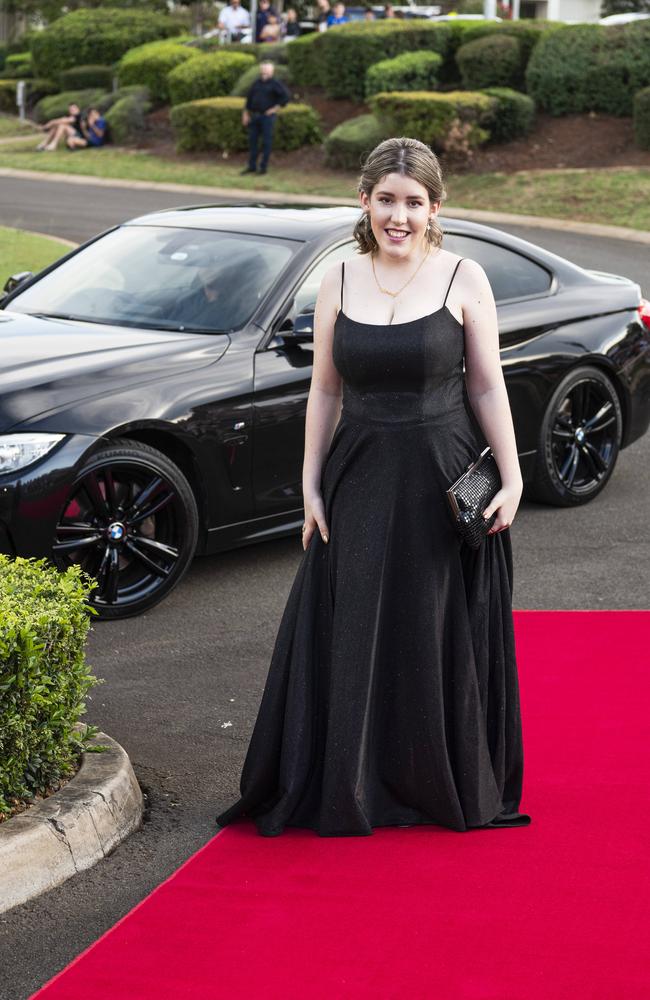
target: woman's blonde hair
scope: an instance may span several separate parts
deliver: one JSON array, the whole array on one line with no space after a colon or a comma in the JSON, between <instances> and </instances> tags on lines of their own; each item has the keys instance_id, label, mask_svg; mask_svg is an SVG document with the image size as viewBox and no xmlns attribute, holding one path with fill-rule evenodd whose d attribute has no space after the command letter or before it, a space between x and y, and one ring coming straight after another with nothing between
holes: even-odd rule
<instances>
[{"instance_id":1,"label":"woman's blonde hair","mask_svg":"<svg viewBox=\"0 0 650 1000\"><path fill-rule=\"evenodd\" d=\"M441 165L435 153L425 144L415 139L407 137L393 137L385 140L377 145L368 156L362 168L362 172L358 183L358 192L364 192L370 198L372 191L381 178L391 173L395 173L410 177L422 185L427 191L431 202L443 201L447 195L443 180ZM360 253L375 253L378 246L370 224L369 214L364 210L354 229L353 234L359 245ZM432 219L426 231L426 238L432 246L440 247L443 237L443 231L436 219Z\"/></svg>"}]
</instances>

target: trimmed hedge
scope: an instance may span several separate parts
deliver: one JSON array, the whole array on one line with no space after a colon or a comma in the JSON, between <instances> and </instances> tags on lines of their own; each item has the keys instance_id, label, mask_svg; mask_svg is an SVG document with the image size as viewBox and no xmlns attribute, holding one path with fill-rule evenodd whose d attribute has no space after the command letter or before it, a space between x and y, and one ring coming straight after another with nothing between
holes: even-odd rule
<instances>
[{"instance_id":1,"label":"trimmed hedge","mask_svg":"<svg viewBox=\"0 0 650 1000\"><path fill-rule=\"evenodd\" d=\"M45 97L57 94L60 90L59 86L55 81L45 78L36 78L30 80L28 85L27 102L27 106L31 114L33 108L38 101Z\"/></svg>"},{"instance_id":2,"label":"trimmed hedge","mask_svg":"<svg viewBox=\"0 0 650 1000\"><path fill-rule=\"evenodd\" d=\"M16 96L16 88L18 80L0 79L0 112L15 114L17 113Z\"/></svg>"},{"instance_id":3,"label":"trimmed hedge","mask_svg":"<svg viewBox=\"0 0 650 1000\"><path fill-rule=\"evenodd\" d=\"M330 167L351 170L360 170L367 155L377 144L389 136L385 126L372 114L364 114L347 120L333 129L325 139L325 163Z\"/></svg>"},{"instance_id":4,"label":"trimmed hedge","mask_svg":"<svg viewBox=\"0 0 650 1000\"><path fill-rule=\"evenodd\" d=\"M103 90L96 88L63 92L44 98L37 102L33 110L33 116L37 122L42 123L68 114L68 105L75 102L82 110L98 104L104 94Z\"/></svg>"},{"instance_id":5,"label":"trimmed hedge","mask_svg":"<svg viewBox=\"0 0 650 1000\"><path fill-rule=\"evenodd\" d=\"M246 97L251 86L254 81L259 75L259 63L246 70L237 81L230 92L230 96ZM277 65L274 71L274 76L290 88L292 82L290 69L287 66Z\"/></svg>"},{"instance_id":6,"label":"trimmed hedge","mask_svg":"<svg viewBox=\"0 0 650 1000\"><path fill-rule=\"evenodd\" d=\"M396 57L375 63L366 71L365 82L366 97L383 91L436 90L438 83L438 77L443 58L439 53L424 51L404 53Z\"/></svg>"},{"instance_id":7,"label":"trimmed hedge","mask_svg":"<svg viewBox=\"0 0 650 1000\"><path fill-rule=\"evenodd\" d=\"M34 76L31 52L22 52L20 53L7 55L3 72L10 78L19 79L28 79Z\"/></svg>"},{"instance_id":8,"label":"trimmed hedge","mask_svg":"<svg viewBox=\"0 0 650 1000\"><path fill-rule=\"evenodd\" d=\"M369 67L383 59L394 57L406 52L421 50L435 51L444 58L439 75L443 76L444 62L450 56L452 35L447 22L435 23L422 20L391 20L375 22L354 22L338 26L336 30L319 33L314 45L319 66L320 83L331 98L355 98L361 100L365 97L365 74Z\"/></svg>"},{"instance_id":9,"label":"trimmed hedge","mask_svg":"<svg viewBox=\"0 0 650 1000\"><path fill-rule=\"evenodd\" d=\"M85 663L84 647L90 624L88 598L95 584L75 565L62 574L43 560L14 559L0 555L0 814L7 815L18 801L31 801L36 794L46 794L50 787L74 772L76 763L88 740L97 734L97 727L88 725L82 735L74 728L85 709L84 697L90 688L103 682L90 674Z\"/></svg>"},{"instance_id":10,"label":"trimmed hedge","mask_svg":"<svg viewBox=\"0 0 650 1000\"><path fill-rule=\"evenodd\" d=\"M177 105L171 109L171 124L176 134L178 151L206 151L210 150L241 151L248 149L248 134L241 121L245 102L243 98L231 97L219 97L198 100ZM321 142L322 136L319 118L314 109L305 104L291 103L280 109L277 118L274 139L274 148L280 151L290 151L305 145Z\"/></svg>"},{"instance_id":11,"label":"trimmed hedge","mask_svg":"<svg viewBox=\"0 0 650 1000\"><path fill-rule=\"evenodd\" d=\"M522 89L524 81L521 50L519 41L511 35L503 34L493 34L467 43L461 46L456 53L456 60L464 87L469 90L480 89L493 86L499 86Z\"/></svg>"},{"instance_id":12,"label":"trimmed hedge","mask_svg":"<svg viewBox=\"0 0 650 1000\"><path fill-rule=\"evenodd\" d=\"M151 108L151 103L146 97L146 89L139 94L133 94L122 97L113 103L105 115L111 141L123 145L138 139L146 127L146 114Z\"/></svg>"},{"instance_id":13,"label":"trimmed hedge","mask_svg":"<svg viewBox=\"0 0 650 1000\"><path fill-rule=\"evenodd\" d=\"M633 120L635 144L641 149L650 149L650 86L642 89L635 94L633 105Z\"/></svg>"},{"instance_id":14,"label":"trimmed hedge","mask_svg":"<svg viewBox=\"0 0 650 1000\"><path fill-rule=\"evenodd\" d=\"M80 89L95 88L110 89L113 83L114 71L112 67L101 65L88 65L75 67L62 71L59 76L60 86L61 91Z\"/></svg>"},{"instance_id":15,"label":"trimmed hedge","mask_svg":"<svg viewBox=\"0 0 650 1000\"><path fill-rule=\"evenodd\" d=\"M543 36L533 52L526 71L526 88L538 106L556 116L593 110L620 116L633 115L634 93L650 84L650 20L644 20L625 25L608 27L594 24L566 25Z\"/></svg>"},{"instance_id":16,"label":"trimmed hedge","mask_svg":"<svg viewBox=\"0 0 650 1000\"><path fill-rule=\"evenodd\" d=\"M148 89L142 86L134 85L120 88L116 91L109 91L105 92L95 105L103 115L117 103L126 98L134 97L141 103L150 103L150 97Z\"/></svg>"},{"instance_id":17,"label":"trimmed hedge","mask_svg":"<svg viewBox=\"0 0 650 1000\"><path fill-rule=\"evenodd\" d=\"M205 57L196 49L179 43L174 40L153 42L132 49L123 56L118 65L118 77L119 85L143 85L148 87L152 100L161 104L169 102L170 98L168 76L174 68L189 60L197 61Z\"/></svg>"},{"instance_id":18,"label":"trimmed hedge","mask_svg":"<svg viewBox=\"0 0 650 1000\"><path fill-rule=\"evenodd\" d=\"M203 98L225 96L229 95L236 82L246 70L256 71L258 65L253 55L223 51L192 59L174 68L168 75L167 83L172 105Z\"/></svg>"},{"instance_id":19,"label":"trimmed hedge","mask_svg":"<svg viewBox=\"0 0 650 1000\"><path fill-rule=\"evenodd\" d=\"M212 54L216 52L240 52L254 55L257 61L264 59L269 59L277 64L288 65L288 53L293 43L280 42L274 43L251 43L235 42L224 44L220 42L218 38L200 38L193 38L189 44L205 53Z\"/></svg>"},{"instance_id":20,"label":"trimmed hedge","mask_svg":"<svg viewBox=\"0 0 650 1000\"><path fill-rule=\"evenodd\" d=\"M296 37L288 46L287 59L292 79L300 86L309 87L320 86L322 71L318 57L320 49L316 44L324 33L318 32L312 32Z\"/></svg>"},{"instance_id":21,"label":"trimmed hedge","mask_svg":"<svg viewBox=\"0 0 650 1000\"><path fill-rule=\"evenodd\" d=\"M494 100L493 108L482 122L490 131L490 141L498 143L507 142L526 134L531 130L535 119L535 103L529 96L512 89L503 87L483 88L483 92Z\"/></svg>"},{"instance_id":22,"label":"trimmed hedge","mask_svg":"<svg viewBox=\"0 0 650 1000\"><path fill-rule=\"evenodd\" d=\"M563 22L552 21L548 20L527 18L522 20L498 22L481 21L466 22L461 35L457 36L458 43L456 49L456 55L459 48L476 40L489 37L511 37L517 40L520 48L521 68L522 78L532 52L542 37L557 28L563 26Z\"/></svg>"},{"instance_id":23,"label":"trimmed hedge","mask_svg":"<svg viewBox=\"0 0 650 1000\"><path fill-rule=\"evenodd\" d=\"M370 98L369 103L374 113L386 126L390 134L413 136L440 152L444 151L446 138L455 122L469 126L467 141L471 149L490 139L490 132L483 126L493 112L494 102L488 95L478 92L455 91L443 94L434 92L405 92L381 93Z\"/></svg>"},{"instance_id":24,"label":"trimmed hedge","mask_svg":"<svg viewBox=\"0 0 650 1000\"><path fill-rule=\"evenodd\" d=\"M30 46L37 76L58 76L63 70L80 65L110 65L118 60L130 49L150 41L167 38L180 34L182 27L176 20L166 15L145 11L101 7L96 9L80 9L73 11L54 21L44 30L34 34Z\"/></svg>"}]
</instances>

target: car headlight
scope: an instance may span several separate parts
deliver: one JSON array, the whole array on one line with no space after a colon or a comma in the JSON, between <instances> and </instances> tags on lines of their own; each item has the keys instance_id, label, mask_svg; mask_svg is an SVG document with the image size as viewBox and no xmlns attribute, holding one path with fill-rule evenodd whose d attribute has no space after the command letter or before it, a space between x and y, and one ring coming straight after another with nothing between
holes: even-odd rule
<instances>
[{"instance_id":1,"label":"car headlight","mask_svg":"<svg viewBox=\"0 0 650 1000\"><path fill-rule=\"evenodd\" d=\"M28 433L19 433L8 435L0 435L0 474L19 470L29 465L43 457L58 443L66 436L62 434Z\"/></svg>"}]
</instances>

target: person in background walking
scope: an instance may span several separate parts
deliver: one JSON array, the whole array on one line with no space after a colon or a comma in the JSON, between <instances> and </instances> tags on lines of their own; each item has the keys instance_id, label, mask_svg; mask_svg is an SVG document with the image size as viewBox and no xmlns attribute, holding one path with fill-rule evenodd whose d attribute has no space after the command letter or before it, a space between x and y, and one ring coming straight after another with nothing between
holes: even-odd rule
<instances>
[{"instance_id":1,"label":"person in background walking","mask_svg":"<svg viewBox=\"0 0 650 1000\"><path fill-rule=\"evenodd\" d=\"M230 0L229 4L222 9L219 15L218 26L219 30L226 32L228 41L236 42L240 41L245 29L249 27L251 23L249 12L241 6L240 0Z\"/></svg>"},{"instance_id":2,"label":"person in background walking","mask_svg":"<svg viewBox=\"0 0 650 1000\"><path fill-rule=\"evenodd\" d=\"M327 26L329 27L347 23L349 23L350 19L346 13L345 4L339 0L334 4L333 11L327 18Z\"/></svg>"},{"instance_id":3,"label":"person in background walking","mask_svg":"<svg viewBox=\"0 0 650 1000\"><path fill-rule=\"evenodd\" d=\"M274 77L274 63L268 60L260 62L258 77L253 83L248 93L242 116L242 124L249 129L249 164L241 173L266 173L272 146L273 135L278 109L288 103L291 95L282 82ZM259 170L256 168L260 133L262 137L262 157Z\"/></svg>"}]
</instances>

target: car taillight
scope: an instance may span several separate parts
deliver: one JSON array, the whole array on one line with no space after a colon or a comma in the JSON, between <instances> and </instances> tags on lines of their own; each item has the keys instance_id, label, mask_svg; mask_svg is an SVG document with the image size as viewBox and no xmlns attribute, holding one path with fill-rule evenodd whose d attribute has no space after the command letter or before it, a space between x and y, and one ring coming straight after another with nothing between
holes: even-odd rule
<instances>
[{"instance_id":1,"label":"car taillight","mask_svg":"<svg viewBox=\"0 0 650 1000\"><path fill-rule=\"evenodd\" d=\"M646 328L650 330L650 301L642 298L637 310L639 314L639 318Z\"/></svg>"}]
</instances>

